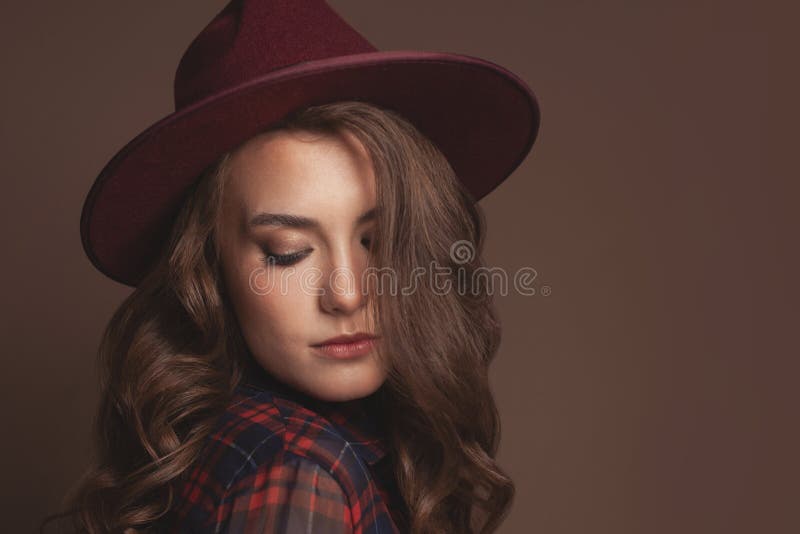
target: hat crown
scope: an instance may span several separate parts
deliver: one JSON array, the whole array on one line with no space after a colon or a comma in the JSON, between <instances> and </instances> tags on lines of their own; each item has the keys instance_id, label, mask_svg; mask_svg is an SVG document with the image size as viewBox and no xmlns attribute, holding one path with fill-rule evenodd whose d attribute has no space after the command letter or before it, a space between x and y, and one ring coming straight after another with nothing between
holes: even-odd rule
<instances>
[{"instance_id":1,"label":"hat crown","mask_svg":"<svg viewBox=\"0 0 800 534\"><path fill-rule=\"evenodd\" d=\"M177 68L174 81L175 110L179 110L216 93L238 86L282 68L301 62L337 56L376 51L375 47L343 19L324 0L231 0L197 35L183 54Z\"/></svg>"}]
</instances>

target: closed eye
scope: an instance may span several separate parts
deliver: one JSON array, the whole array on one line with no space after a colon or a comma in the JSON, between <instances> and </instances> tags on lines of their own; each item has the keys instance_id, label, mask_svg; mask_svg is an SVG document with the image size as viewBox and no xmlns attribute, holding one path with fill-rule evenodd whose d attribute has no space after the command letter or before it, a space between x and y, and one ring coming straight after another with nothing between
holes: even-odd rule
<instances>
[{"instance_id":1,"label":"closed eye","mask_svg":"<svg viewBox=\"0 0 800 534\"><path fill-rule=\"evenodd\" d=\"M281 267L293 265L300 262L311 253L314 249L308 249L284 255L276 254L272 253L265 249L261 261L268 266L279 266ZM373 241L371 237L368 236L361 239L361 244L369 251L373 245Z\"/></svg>"},{"instance_id":2,"label":"closed eye","mask_svg":"<svg viewBox=\"0 0 800 534\"><path fill-rule=\"evenodd\" d=\"M280 267L296 264L307 256L314 249L306 249L308 250L299 251L294 253L283 255L274 254L265 250L265 254L262 257L262 262L269 266L273 265L282 266Z\"/></svg>"}]
</instances>

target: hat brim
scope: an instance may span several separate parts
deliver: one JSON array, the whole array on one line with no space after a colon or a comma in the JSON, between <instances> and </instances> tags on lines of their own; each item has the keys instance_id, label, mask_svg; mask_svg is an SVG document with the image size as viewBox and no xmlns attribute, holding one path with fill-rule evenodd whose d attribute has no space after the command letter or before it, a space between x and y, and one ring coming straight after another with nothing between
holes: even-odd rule
<instances>
[{"instance_id":1,"label":"hat brim","mask_svg":"<svg viewBox=\"0 0 800 534\"><path fill-rule=\"evenodd\" d=\"M81 215L80 230L84 250L96 268L110 278L125 285L136 287L165 243L171 223L185 197L185 193L208 165L230 150L300 107L343 100L362 100L399 112L437 145L474 198L478 201L498 186L519 166L531 149L539 128L539 108L532 90L517 75L490 61L459 54L413 51L377 51L299 63L206 98L161 119L131 140L106 164L88 192Z\"/></svg>"}]
</instances>

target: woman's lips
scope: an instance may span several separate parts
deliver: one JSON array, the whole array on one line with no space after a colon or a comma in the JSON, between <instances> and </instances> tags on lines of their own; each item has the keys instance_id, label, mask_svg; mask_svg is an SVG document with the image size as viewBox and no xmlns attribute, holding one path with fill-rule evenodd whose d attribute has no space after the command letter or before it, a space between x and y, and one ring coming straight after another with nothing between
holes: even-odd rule
<instances>
[{"instance_id":1,"label":"woman's lips","mask_svg":"<svg viewBox=\"0 0 800 534\"><path fill-rule=\"evenodd\" d=\"M371 352L374 347L377 338L364 338L352 342L338 343L330 343L319 345L314 345L313 348L320 352L324 356L337 359L347 359L361 357Z\"/></svg>"}]
</instances>

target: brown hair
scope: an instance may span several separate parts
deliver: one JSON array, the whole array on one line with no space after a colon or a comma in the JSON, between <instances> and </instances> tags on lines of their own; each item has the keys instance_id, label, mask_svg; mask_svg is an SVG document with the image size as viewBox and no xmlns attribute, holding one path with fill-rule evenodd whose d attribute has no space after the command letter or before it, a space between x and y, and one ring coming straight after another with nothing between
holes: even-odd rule
<instances>
[{"instance_id":1,"label":"brown hair","mask_svg":"<svg viewBox=\"0 0 800 534\"><path fill-rule=\"evenodd\" d=\"M482 211L436 146L399 114L364 102L346 101L306 108L270 128L335 134L344 130L354 133L369 153L376 177L377 238L372 245L374 267L390 267L399 282L418 280L413 292L398 296L375 286L366 300L385 342L389 374L381 388L380 407L385 417L397 484L409 511L406 528L413 533L495 531L509 510L514 494L514 483L495 461L500 432L499 417L489 384L488 368L499 346L500 329L490 292L477 272L481 268L485 223ZM229 153L207 170L187 196L162 255L147 276L114 313L104 333L98 352L101 375L101 397L94 425L95 462L67 496L67 512L45 518L42 525L57 516L71 515L75 529L90 533L148 528L169 514L176 478L190 467L213 424L226 407L245 370L247 349L221 283L219 250L215 241ZM414 278L415 268L434 264L450 269L451 291L432 286L430 278ZM450 247L460 241L471 245L468 257L454 257Z\"/></svg>"}]
</instances>

